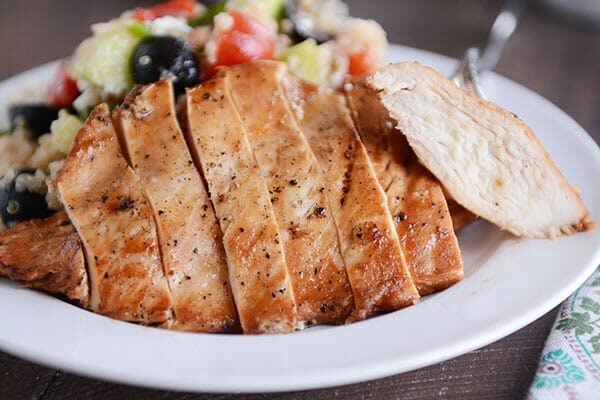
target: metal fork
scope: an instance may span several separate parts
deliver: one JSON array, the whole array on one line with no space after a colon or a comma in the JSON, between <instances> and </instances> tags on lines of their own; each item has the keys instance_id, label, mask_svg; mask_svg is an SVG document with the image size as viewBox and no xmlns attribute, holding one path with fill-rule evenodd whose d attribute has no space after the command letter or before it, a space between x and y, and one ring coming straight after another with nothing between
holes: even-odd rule
<instances>
[{"instance_id":1,"label":"metal fork","mask_svg":"<svg viewBox=\"0 0 600 400\"><path fill-rule=\"evenodd\" d=\"M507 0L504 5L501 11L496 18L492 27L485 47L482 53L479 48L473 47L468 48L455 73L452 75L451 80L462 89L479 97L485 98L480 82L480 75L485 71L490 71L494 69L499 60L506 43L514 32L518 24L520 18L527 6L528 0Z\"/></svg>"}]
</instances>

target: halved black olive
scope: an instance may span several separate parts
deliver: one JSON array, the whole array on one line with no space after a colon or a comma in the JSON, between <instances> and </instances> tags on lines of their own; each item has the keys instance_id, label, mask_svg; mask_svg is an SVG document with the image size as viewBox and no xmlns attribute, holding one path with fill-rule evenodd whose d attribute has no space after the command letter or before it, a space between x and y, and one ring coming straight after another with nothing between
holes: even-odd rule
<instances>
[{"instance_id":1,"label":"halved black olive","mask_svg":"<svg viewBox=\"0 0 600 400\"><path fill-rule=\"evenodd\" d=\"M45 218L53 214L53 210L48 209L44 194L35 193L27 190L21 191L17 191L15 187L15 182L17 177L24 174L34 175L35 170L31 169L22 169L16 171L15 178L0 185L0 215L5 225L9 227L26 220L38 218Z\"/></svg>"},{"instance_id":2,"label":"halved black olive","mask_svg":"<svg viewBox=\"0 0 600 400\"><path fill-rule=\"evenodd\" d=\"M50 126L52 122L58 118L59 108L43 104L17 104L9 107L9 115L11 126L11 130L14 131L19 128L24 128L31 134L31 139L35 139L44 134L50 132Z\"/></svg>"},{"instance_id":3,"label":"halved black olive","mask_svg":"<svg viewBox=\"0 0 600 400\"><path fill-rule=\"evenodd\" d=\"M348 17L348 9L344 1L338 0L286 0L286 16L292 22L294 29L294 34L301 39L315 39L318 43L322 43L332 39L335 33L336 29L344 19Z\"/></svg>"},{"instance_id":4,"label":"halved black olive","mask_svg":"<svg viewBox=\"0 0 600 400\"><path fill-rule=\"evenodd\" d=\"M143 84L152 83L164 78L172 80L175 90L177 94L183 93L184 89L198 83L200 73L194 52L191 46L182 40L169 36L150 36L142 41L135 49L131 61L134 80L136 83Z\"/></svg>"}]
</instances>

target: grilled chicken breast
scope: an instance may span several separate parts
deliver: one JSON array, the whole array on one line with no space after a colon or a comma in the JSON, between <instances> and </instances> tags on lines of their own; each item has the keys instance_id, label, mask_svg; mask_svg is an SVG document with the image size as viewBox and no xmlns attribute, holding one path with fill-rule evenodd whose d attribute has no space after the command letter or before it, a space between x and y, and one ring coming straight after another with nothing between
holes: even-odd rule
<instances>
[{"instance_id":1,"label":"grilled chicken breast","mask_svg":"<svg viewBox=\"0 0 600 400\"><path fill-rule=\"evenodd\" d=\"M385 194L380 186L365 149L355 129L343 95L325 88L319 88L288 76L286 80L287 93L301 128L318 160L337 225L344 257L354 296L355 309L351 319L364 319L377 313L395 310L414 303L419 297L408 270L392 219L387 207Z\"/></svg>"},{"instance_id":2,"label":"grilled chicken breast","mask_svg":"<svg viewBox=\"0 0 600 400\"><path fill-rule=\"evenodd\" d=\"M164 323L171 315L172 302L163 271L152 210L139 181L122 156L107 105L102 103L93 110L82 129L77 134L74 145L63 167L57 176L55 184L70 219L82 240L87 260L90 283L90 307L93 311L125 321L134 321L147 324Z\"/></svg>"},{"instance_id":3,"label":"grilled chicken breast","mask_svg":"<svg viewBox=\"0 0 600 400\"><path fill-rule=\"evenodd\" d=\"M64 212L60 212L47 219L25 221L0 233L0 275L19 282L25 286L42 290L51 293L61 295L86 307L88 306L89 294L88 280L83 252L80 239Z\"/></svg>"},{"instance_id":4,"label":"grilled chicken breast","mask_svg":"<svg viewBox=\"0 0 600 400\"><path fill-rule=\"evenodd\" d=\"M445 195L448 206L449 211L452 219L452 224L455 232L459 231L472 223L477 220L477 216L472 213L463 207L447 195Z\"/></svg>"},{"instance_id":5,"label":"grilled chicken breast","mask_svg":"<svg viewBox=\"0 0 600 400\"><path fill-rule=\"evenodd\" d=\"M554 164L533 132L515 116L491 103L468 94L433 70L416 63L399 63L384 68L366 79L366 85L380 100L405 136L422 163L437 177L455 200L467 209L518 236L531 237L554 237L586 230L593 225L576 189L570 185Z\"/></svg>"},{"instance_id":6,"label":"grilled chicken breast","mask_svg":"<svg viewBox=\"0 0 600 400\"><path fill-rule=\"evenodd\" d=\"M202 169L222 232L229 270L230 281L241 324L245 333L279 333L294 331L298 325L298 314L284 253L267 186L260 173L248 141L247 135L232 101L226 78L216 78L187 91L186 103L187 123L187 138L196 162Z\"/></svg>"},{"instance_id":7,"label":"grilled chicken breast","mask_svg":"<svg viewBox=\"0 0 600 400\"><path fill-rule=\"evenodd\" d=\"M299 320L307 324L343 322L352 310L352 293L338 242L337 232L331 206L328 201L326 190L328 183L324 179L308 143L301 133L290 109L280 83L286 71L284 63L262 61L251 64L229 68L225 73L232 92L233 98L248 133L248 138L256 160L269 188L270 198L277 221L298 308Z\"/></svg>"},{"instance_id":8,"label":"grilled chicken breast","mask_svg":"<svg viewBox=\"0 0 600 400\"><path fill-rule=\"evenodd\" d=\"M411 275L420 294L424 295L447 288L463 278L463 264L449 209L441 186L437 180L419 163L403 135L394 128L386 110L370 91L358 83L353 90L347 91L346 96L353 111L353 118L373 164L380 183L385 190L390 211L392 215Z\"/></svg>"},{"instance_id":9,"label":"grilled chicken breast","mask_svg":"<svg viewBox=\"0 0 600 400\"><path fill-rule=\"evenodd\" d=\"M162 259L173 301L174 318L170 323L170 329L204 332L219 332L236 331L238 327L237 317L229 283L227 267L220 229L206 190L192 159L177 121L171 81L163 80L154 84L134 90L116 112L114 116L125 146L129 161L138 176L152 207L157 226Z\"/></svg>"}]
</instances>

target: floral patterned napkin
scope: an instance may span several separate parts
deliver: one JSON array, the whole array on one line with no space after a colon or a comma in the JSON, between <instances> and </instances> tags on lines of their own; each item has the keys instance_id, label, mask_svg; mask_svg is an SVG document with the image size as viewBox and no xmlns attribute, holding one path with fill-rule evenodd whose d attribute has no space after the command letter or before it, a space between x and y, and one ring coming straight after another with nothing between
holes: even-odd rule
<instances>
[{"instance_id":1,"label":"floral patterned napkin","mask_svg":"<svg viewBox=\"0 0 600 400\"><path fill-rule=\"evenodd\" d=\"M553 328L547 341L535 376L527 396L528 400L570 399L593 400L600 399L600 268L598 268L589 280L571 296L561 307Z\"/></svg>"}]
</instances>

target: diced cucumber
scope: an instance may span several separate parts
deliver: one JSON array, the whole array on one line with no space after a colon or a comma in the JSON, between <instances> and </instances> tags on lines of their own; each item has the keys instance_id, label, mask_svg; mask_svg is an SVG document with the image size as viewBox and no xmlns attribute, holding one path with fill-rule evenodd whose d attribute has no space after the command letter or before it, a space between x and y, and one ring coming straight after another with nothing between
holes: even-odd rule
<instances>
[{"instance_id":1,"label":"diced cucumber","mask_svg":"<svg viewBox=\"0 0 600 400\"><path fill-rule=\"evenodd\" d=\"M72 70L76 78L84 80L100 88L107 94L117 96L122 96L134 85L130 68L130 57L135 47L143 38L140 27L132 24L115 24L115 25L87 39L80 45L75 54L72 63Z\"/></svg>"},{"instance_id":2,"label":"diced cucumber","mask_svg":"<svg viewBox=\"0 0 600 400\"><path fill-rule=\"evenodd\" d=\"M274 20L279 20L283 17L284 13L285 0L231 0L227 2L227 9L251 9L255 6L260 6L265 11L267 15Z\"/></svg>"},{"instance_id":3,"label":"diced cucumber","mask_svg":"<svg viewBox=\"0 0 600 400\"><path fill-rule=\"evenodd\" d=\"M331 54L326 48L319 46L314 39L309 39L288 48L281 54L280 58L287 63L290 70L304 80L317 84L324 84L331 70Z\"/></svg>"},{"instance_id":4,"label":"diced cucumber","mask_svg":"<svg viewBox=\"0 0 600 400\"><path fill-rule=\"evenodd\" d=\"M68 154L73 144L76 135L83 125L80 119L64 110L60 110L58 119L52 122L51 126L52 146L64 154Z\"/></svg>"},{"instance_id":5,"label":"diced cucumber","mask_svg":"<svg viewBox=\"0 0 600 400\"><path fill-rule=\"evenodd\" d=\"M145 38L151 34L150 27L142 22L138 21L132 21L130 25L126 26L132 34L139 37L141 39Z\"/></svg>"},{"instance_id":6,"label":"diced cucumber","mask_svg":"<svg viewBox=\"0 0 600 400\"><path fill-rule=\"evenodd\" d=\"M266 8L269 13L270 16L276 20L278 20L282 18L284 14L284 12L285 0L261 0L265 5Z\"/></svg>"}]
</instances>

